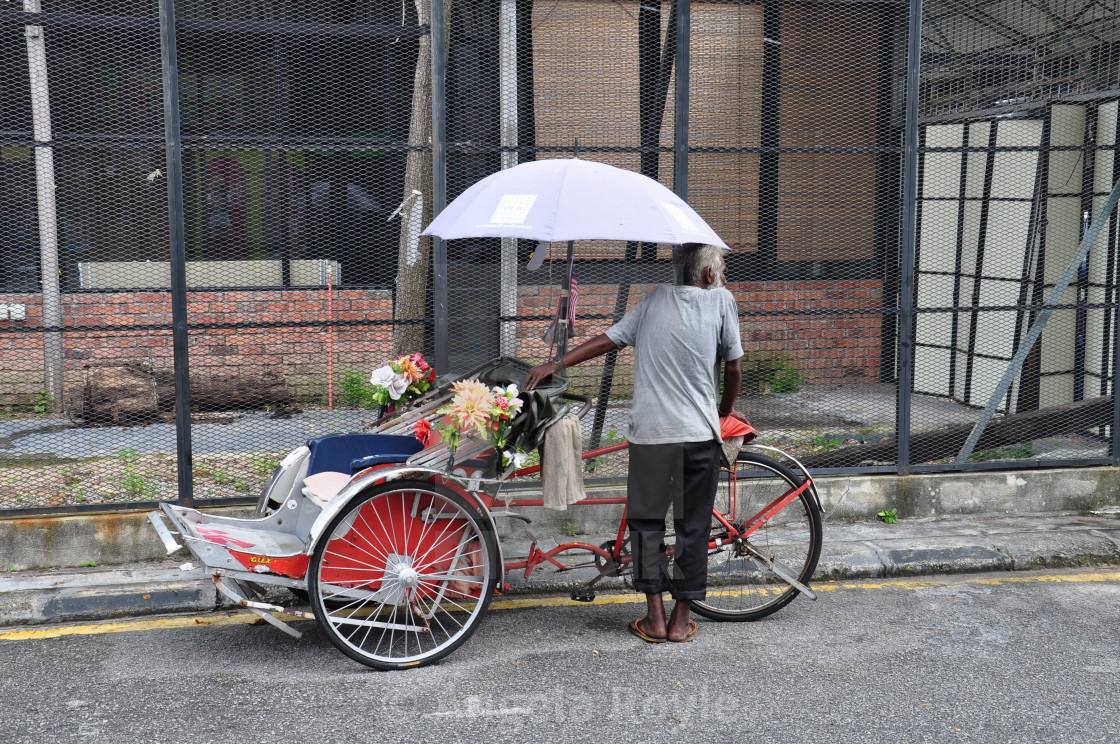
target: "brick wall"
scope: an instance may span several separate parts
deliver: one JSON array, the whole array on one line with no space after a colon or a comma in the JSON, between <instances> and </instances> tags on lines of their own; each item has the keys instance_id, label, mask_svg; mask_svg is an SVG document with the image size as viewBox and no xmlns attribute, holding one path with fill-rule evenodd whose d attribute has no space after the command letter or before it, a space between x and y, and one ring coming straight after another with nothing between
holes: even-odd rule
<instances>
[{"instance_id":1,"label":"brick wall","mask_svg":"<svg viewBox=\"0 0 1120 744\"><path fill-rule=\"evenodd\" d=\"M741 314L740 327L744 349L748 355L770 352L786 353L793 359L808 384L847 382L877 382L880 370L881 316L878 312L858 313L860 309L875 310L881 301L881 282L877 280L857 281L797 281L732 283L727 287L735 294ZM555 311L559 290L553 286L521 286L519 290L519 315L541 315ZM608 314L613 312L617 293L616 285L592 285L579 287L578 314ZM547 356L550 348L541 340L546 321L520 322L518 328L518 355L536 361ZM573 343L578 343L606 330L611 325L609 320L577 321L579 335ZM594 385L601 367L582 365L571 373L576 386ZM632 307L653 285L632 285L628 306ZM624 352L617 363L624 366L631 364L629 354ZM796 314L806 310L814 311L812 315Z\"/></svg>"},{"instance_id":2,"label":"brick wall","mask_svg":"<svg viewBox=\"0 0 1120 744\"><path fill-rule=\"evenodd\" d=\"M877 280L856 281L797 281L736 283L729 286L738 300L741 313L762 312L778 314L741 318L742 341L748 354L757 351L785 352L795 358L807 383L814 384L844 382L878 382L881 361L881 316L878 312L858 313L860 309L874 310L881 304L881 282ZM782 312L812 310L812 315L791 315Z\"/></svg>"},{"instance_id":3,"label":"brick wall","mask_svg":"<svg viewBox=\"0 0 1120 744\"><path fill-rule=\"evenodd\" d=\"M388 291L336 290L331 309L336 320L354 323L353 327L335 327L332 340L325 326L313 325L328 319L325 290L262 290L193 292L187 309L192 325L234 323L311 323L298 327L192 329L190 333L191 378L231 374L252 375L268 369L281 372L293 396L308 400L325 396L329 348L333 348L336 387L346 369L366 374L391 354L392 331L390 325L369 325L364 322L391 320L391 299ZM808 384L877 381L880 367L880 315L850 311L878 307L881 289L879 280L828 282L801 281L736 283L729 285L740 305L742 342L747 353L778 352L792 356ZM156 370L172 370L171 329L136 329L137 325L171 325L170 294L158 292L118 293L76 293L63 296L65 372L67 389L79 383L88 363L148 359ZM42 333L3 333L17 324L36 328L42 325L41 298L37 295L0 295L0 303L25 303L29 312L27 321L0 321L0 407L31 404L44 385ZM517 312L522 316L553 314L560 294L556 286L521 285ZM579 315L610 315L614 310L618 287L614 284L581 286L578 305ZM519 321L517 356L534 362L546 359L550 348L541 338L548 321ZM601 367L588 363L572 373L576 386L594 392ZM612 323L605 320L578 320L576 344L606 330ZM624 351L619 358L619 388L624 389L631 355ZM653 286L631 285L629 307L635 305ZM814 310L814 315L791 314L806 309ZM113 326L94 331L90 326Z\"/></svg>"},{"instance_id":4,"label":"brick wall","mask_svg":"<svg viewBox=\"0 0 1120 744\"><path fill-rule=\"evenodd\" d=\"M355 323L350 327L334 327L333 339L325 326L192 329L189 335L191 378L230 373L249 375L271 368L281 371L293 396L301 398L323 396L328 368L328 347L333 346L336 381L348 369L366 373L391 353L391 327L364 323L392 319L390 292L382 290L336 290L330 307L335 320ZM109 361L150 361L155 371L173 369L170 294L163 292L120 292L63 294L65 388L79 384L87 364ZM326 290L252 290L236 291L191 292L187 306L191 325L238 323L320 323L329 318ZM24 303L27 307L27 321L0 321L0 408L31 404L44 385L42 332L3 333L11 327L42 327L41 295L0 295L0 303ZM167 329L137 329L136 326L164 325Z\"/></svg>"}]
</instances>

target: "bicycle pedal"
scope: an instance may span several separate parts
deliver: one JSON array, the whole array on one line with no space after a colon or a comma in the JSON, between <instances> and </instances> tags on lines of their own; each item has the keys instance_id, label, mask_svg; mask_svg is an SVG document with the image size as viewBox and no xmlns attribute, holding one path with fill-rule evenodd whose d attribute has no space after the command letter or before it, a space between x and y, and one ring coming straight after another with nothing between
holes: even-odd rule
<instances>
[{"instance_id":1,"label":"bicycle pedal","mask_svg":"<svg viewBox=\"0 0 1120 744\"><path fill-rule=\"evenodd\" d=\"M595 592L587 590L573 590L570 594L571 600L579 602L593 602L597 594Z\"/></svg>"}]
</instances>

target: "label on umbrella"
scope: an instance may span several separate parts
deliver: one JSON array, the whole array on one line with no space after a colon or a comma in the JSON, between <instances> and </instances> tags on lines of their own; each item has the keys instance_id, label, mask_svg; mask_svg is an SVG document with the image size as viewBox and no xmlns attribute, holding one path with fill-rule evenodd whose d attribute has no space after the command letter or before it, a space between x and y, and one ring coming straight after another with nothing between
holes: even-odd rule
<instances>
[{"instance_id":1,"label":"label on umbrella","mask_svg":"<svg viewBox=\"0 0 1120 744\"><path fill-rule=\"evenodd\" d=\"M495 209L490 220L491 224L519 225L524 223L533 204L537 198L537 194L504 194Z\"/></svg>"},{"instance_id":2,"label":"label on umbrella","mask_svg":"<svg viewBox=\"0 0 1120 744\"><path fill-rule=\"evenodd\" d=\"M663 208L673 217L683 230L695 232L700 232L695 223L689 218L687 214L676 205L662 201Z\"/></svg>"}]
</instances>

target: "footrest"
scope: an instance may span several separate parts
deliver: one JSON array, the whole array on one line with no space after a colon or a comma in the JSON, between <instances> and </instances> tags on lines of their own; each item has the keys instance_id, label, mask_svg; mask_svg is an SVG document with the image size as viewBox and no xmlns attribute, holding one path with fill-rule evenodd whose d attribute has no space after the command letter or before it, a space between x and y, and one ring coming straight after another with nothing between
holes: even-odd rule
<instances>
[{"instance_id":1,"label":"footrest","mask_svg":"<svg viewBox=\"0 0 1120 744\"><path fill-rule=\"evenodd\" d=\"M294 535L279 531L252 527L247 524L236 524L234 520L227 518L210 519L209 515L184 507L170 506L177 522L183 529L183 536L203 540L228 549L267 556L279 556L300 553L304 550L304 543Z\"/></svg>"},{"instance_id":2,"label":"footrest","mask_svg":"<svg viewBox=\"0 0 1120 744\"><path fill-rule=\"evenodd\" d=\"M166 550L169 555L183 548L183 546L176 541L173 534L167 526L165 522L163 513L159 511L153 511L148 514L148 520L156 530Z\"/></svg>"}]
</instances>

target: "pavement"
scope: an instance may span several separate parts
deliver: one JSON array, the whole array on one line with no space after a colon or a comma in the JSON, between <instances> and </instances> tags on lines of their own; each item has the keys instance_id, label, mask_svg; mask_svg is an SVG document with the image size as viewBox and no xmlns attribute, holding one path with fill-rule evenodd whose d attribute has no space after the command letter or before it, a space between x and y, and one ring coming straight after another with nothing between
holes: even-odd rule
<instances>
[{"instance_id":1,"label":"pavement","mask_svg":"<svg viewBox=\"0 0 1120 744\"><path fill-rule=\"evenodd\" d=\"M813 582L900 578L930 575L1120 565L1120 507L1108 506L1076 514L992 515L961 515L906 519L890 524L875 520L826 517L823 553ZM145 562L113 567L91 566L9 572L0 583L0 626L93 621L152 614L206 612L226 606L200 568L182 569L189 556L182 552L174 560ZM586 572L509 577L510 593L567 594L576 580L589 578ZM594 534L539 536L539 546L575 540L598 543L611 536ZM511 536L501 542L508 561L527 547L528 543ZM603 581L601 591L623 590L620 579Z\"/></svg>"}]
</instances>

